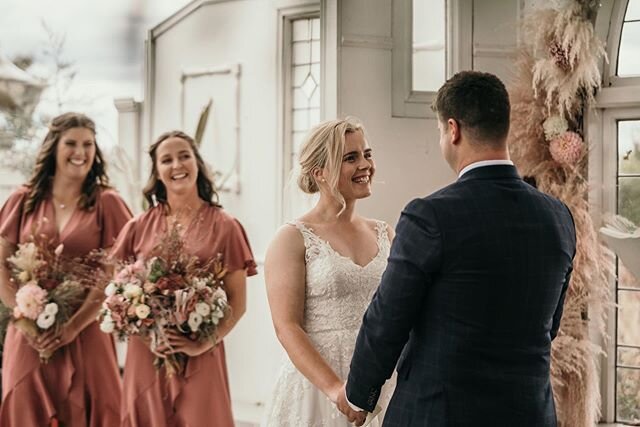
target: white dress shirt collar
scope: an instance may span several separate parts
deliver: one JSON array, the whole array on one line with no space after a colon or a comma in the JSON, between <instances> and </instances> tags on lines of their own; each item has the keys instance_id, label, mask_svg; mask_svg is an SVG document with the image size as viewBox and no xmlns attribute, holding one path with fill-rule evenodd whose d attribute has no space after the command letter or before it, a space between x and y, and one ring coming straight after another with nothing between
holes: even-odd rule
<instances>
[{"instance_id":1,"label":"white dress shirt collar","mask_svg":"<svg viewBox=\"0 0 640 427\"><path fill-rule=\"evenodd\" d=\"M509 165L513 166L515 164L510 160L486 160L484 161L480 161L472 163L468 165L459 172L458 178L462 177L466 173L474 169L481 167L499 165Z\"/></svg>"}]
</instances>

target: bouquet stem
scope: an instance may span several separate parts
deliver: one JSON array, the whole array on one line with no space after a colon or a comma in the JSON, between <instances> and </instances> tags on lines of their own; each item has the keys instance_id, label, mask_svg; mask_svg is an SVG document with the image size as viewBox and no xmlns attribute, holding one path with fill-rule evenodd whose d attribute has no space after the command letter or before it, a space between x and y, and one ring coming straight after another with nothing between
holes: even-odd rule
<instances>
[{"instance_id":1,"label":"bouquet stem","mask_svg":"<svg viewBox=\"0 0 640 427\"><path fill-rule=\"evenodd\" d=\"M34 322L30 319L20 318L13 322L14 325L19 331L33 339L37 338L39 335L38 329ZM53 353L46 351L40 351L39 354L41 363L46 364L49 360Z\"/></svg>"}]
</instances>

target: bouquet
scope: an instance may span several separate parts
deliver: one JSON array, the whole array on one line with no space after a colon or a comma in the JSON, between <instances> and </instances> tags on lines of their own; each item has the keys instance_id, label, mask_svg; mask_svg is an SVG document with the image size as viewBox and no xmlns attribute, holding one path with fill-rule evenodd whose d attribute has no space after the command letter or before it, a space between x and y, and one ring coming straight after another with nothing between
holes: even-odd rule
<instances>
[{"instance_id":1,"label":"bouquet","mask_svg":"<svg viewBox=\"0 0 640 427\"><path fill-rule=\"evenodd\" d=\"M63 244L56 246L44 235L34 233L28 242L19 244L16 253L7 259L12 272L12 282L17 284L16 305L12 311L10 320L16 328L33 338L50 331L58 332L82 304L86 296L86 281L94 278L96 264L90 260L100 255L96 252L89 255L85 258L70 259L62 256ZM52 354L40 352L40 358L45 364Z\"/></svg>"},{"instance_id":2,"label":"bouquet","mask_svg":"<svg viewBox=\"0 0 640 427\"><path fill-rule=\"evenodd\" d=\"M105 289L106 298L100 314L101 330L106 333L113 333L121 339L131 336L139 336L148 342L152 351L156 354L155 367L165 366L168 377L182 372L187 359L186 354L178 353L165 355L155 352L159 347L170 348L167 336L168 331L176 331L191 339L200 341L209 340L215 343L217 326L229 312L229 308L223 280L226 272L221 254L203 266L197 258L186 253L184 242L180 236L179 227L175 225L152 252L153 256L146 261L142 260L121 264L114 278Z\"/></svg>"}]
</instances>

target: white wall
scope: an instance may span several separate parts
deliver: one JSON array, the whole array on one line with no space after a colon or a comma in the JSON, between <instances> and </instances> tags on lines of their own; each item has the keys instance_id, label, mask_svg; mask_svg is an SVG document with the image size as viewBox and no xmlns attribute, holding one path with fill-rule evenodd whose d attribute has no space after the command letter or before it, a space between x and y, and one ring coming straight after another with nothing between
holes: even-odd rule
<instances>
[{"instance_id":1,"label":"white wall","mask_svg":"<svg viewBox=\"0 0 640 427\"><path fill-rule=\"evenodd\" d=\"M391 110L392 72L392 56L391 45L384 42L392 36L392 0L350 0L338 2L340 21L338 40L344 40L339 46L339 98L338 109L339 115L356 115L363 121L367 129L377 165L377 170L373 196L361 203L360 211L366 215L395 224L403 207L413 198L425 196L453 181L455 176L441 156L439 145L439 136L436 119L419 119L393 118ZM495 73L507 83L510 79L510 66L517 37L516 24L520 2L506 2L498 0L474 1L473 39L474 45L474 69ZM367 43L349 42L355 40Z\"/></svg>"}]
</instances>

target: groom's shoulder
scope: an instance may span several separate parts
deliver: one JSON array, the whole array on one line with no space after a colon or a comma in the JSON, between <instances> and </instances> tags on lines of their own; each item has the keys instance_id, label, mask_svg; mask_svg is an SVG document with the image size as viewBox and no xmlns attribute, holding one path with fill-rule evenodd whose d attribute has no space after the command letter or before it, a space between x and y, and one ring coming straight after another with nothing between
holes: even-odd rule
<instances>
[{"instance_id":1,"label":"groom's shoulder","mask_svg":"<svg viewBox=\"0 0 640 427\"><path fill-rule=\"evenodd\" d=\"M414 213L419 215L427 213L433 213L441 207L445 206L451 199L456 197L456 191L451 188L456 184L452 184L423 197L413 199L405 206L404 211L406 213Z\"/></svg>"}]
</instances>

